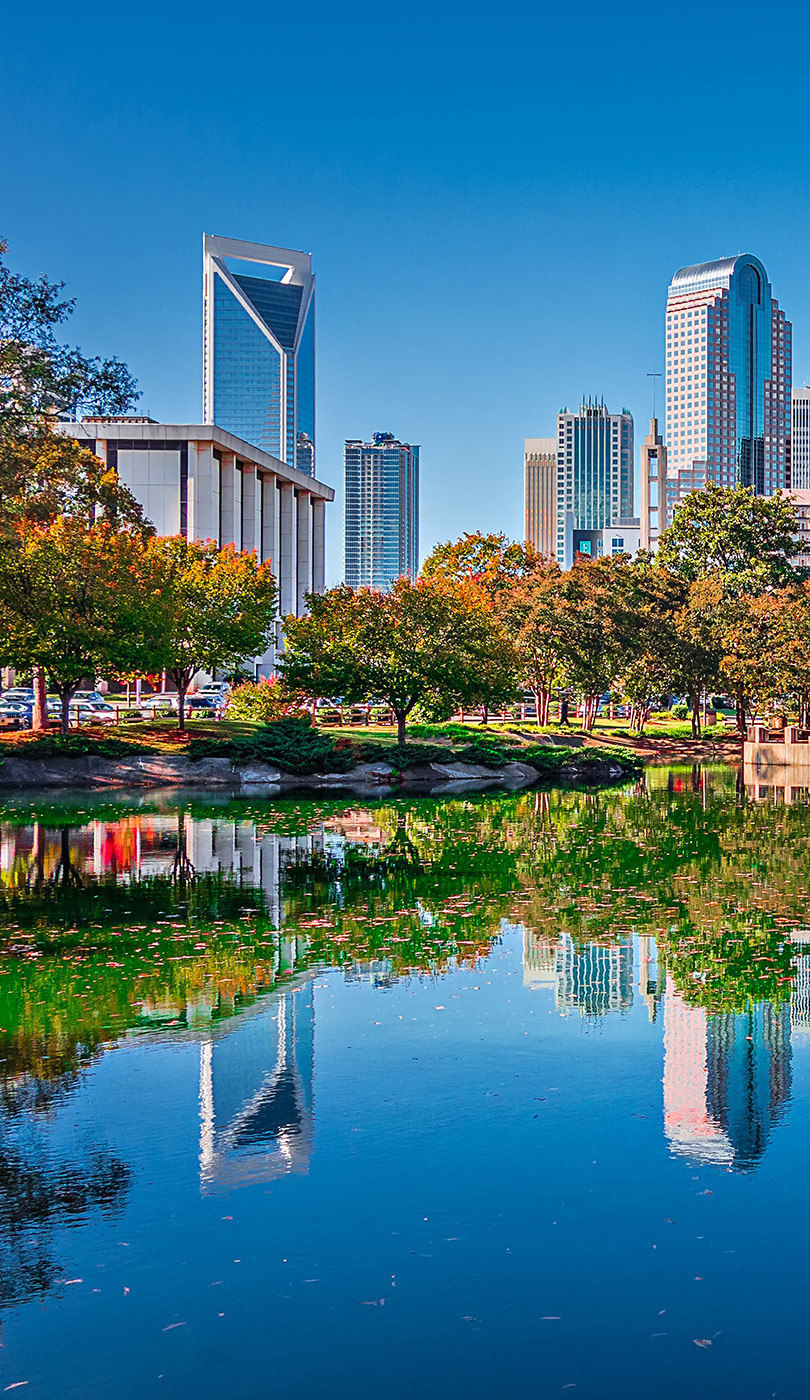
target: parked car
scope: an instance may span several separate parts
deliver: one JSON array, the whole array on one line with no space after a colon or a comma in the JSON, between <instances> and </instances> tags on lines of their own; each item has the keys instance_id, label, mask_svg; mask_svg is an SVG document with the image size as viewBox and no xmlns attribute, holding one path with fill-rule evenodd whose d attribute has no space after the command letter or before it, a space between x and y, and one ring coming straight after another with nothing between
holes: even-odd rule
<instances>
[{"instance_id":1,"label":"parked car","mask_svg":"<svg viewBox=\"0 0 810 1400\"><path fill-rule=\"evenodd\" d=\"M185 706L188 711L208 712L219 715L227 708L227 697L220 693L205 693L201 691L187 697Z\"/></svg>"},{"instance_id":2,"label":"parked car","mask_svg":"<svg viewBox=\"0 0 810 1400\"><path fill-rule=\"evenodd\" d=\"M77 690L72 698L72 702L107 703L106 698L102 693L96 690Z\"/></svg>"},{"instance_id":3,"label":"parked car","mask_svg":"<svg viewBox=\"0 0 810 1400\"><path fill-rule=\"evenodd\" d=\"M2 702L27 702L33 705L35 697L34 689L29 687L12 687L2 693Z\"/></svg>"},{"instance_id":4,"label":"parked car","mask_svg":"<svg viewBox=\"0 0 810 1400\"><path fill-rule=\"evenodd\" d=\"M153 712L161 710L168 710L176 712L178 708L178 696L174 693L161 692L150 695L141 698L140 705L141 711L145 710Z\"/></svg>"},{"instance_id":5,"label":"parked car","mask_svg":"<svg viewBox=\"0 0 810 1400\"><path fill-rule=\"evenodd\" d=\"M230 682L224 681L211 681L200 687L195 693L199 695L209 695L216 694L227 695L230 691L231 687Z\"/></svg>"},{"instance_id":6,"label":"parked car","mask_svg":"<svg viewBox=\"0 0 810 1400\"><path fill-rule=\"evenodd\" d=\"M116 719L116 710L114 706L106 702L72 702L69 708L70 718L77 718L79 722L106 723L114 723Z\"/></svg>"},{"instance_id":7,"label":"parked car","mask_svg":"<svg viewBox=\"0 0 810 1400\"><path fill-rule=\"evenodd\" d=\"M26 728L31 726L33 713L33 703L16 700L9 701L4 698L0 702L0 718L11 722L16 728Z\"/></svg>"}]
</instances>

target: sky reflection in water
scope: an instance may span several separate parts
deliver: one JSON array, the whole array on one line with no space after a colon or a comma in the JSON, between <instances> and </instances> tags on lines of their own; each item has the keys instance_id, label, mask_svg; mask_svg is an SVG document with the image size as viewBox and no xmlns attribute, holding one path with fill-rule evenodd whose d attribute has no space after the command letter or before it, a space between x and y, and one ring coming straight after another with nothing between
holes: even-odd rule
<instances>
[{"instance_id":1,"label":"sky reflection in water","mask_svg":"<svg viewBox=\"0 0 810 1400\"><path fill-rule=\"evenodd\" d=\"M739 791L734 772L654 771L634 790L388 802L382 805L141 801L7 811L0 829L4 952L0 964L0 1390L92 1400L168 1393L252 1396L483 1396L506 1384L522 1395L754 1397L804 1395L805 1159L810 1140L810 957L804 953L810 811L802 794Z\"/></svg>"}]
</instances>

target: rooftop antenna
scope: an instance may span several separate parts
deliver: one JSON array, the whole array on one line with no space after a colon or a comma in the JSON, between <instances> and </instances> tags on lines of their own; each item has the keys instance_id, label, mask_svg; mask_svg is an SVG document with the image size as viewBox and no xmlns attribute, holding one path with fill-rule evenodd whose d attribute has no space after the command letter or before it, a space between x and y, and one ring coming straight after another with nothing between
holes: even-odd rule
<instances>
[{"instance_id":1,"label":"rooftop antenna","mask_svg":"<svg viewBox=\"0 0 810 1400\"><path fill-rule=\"evenodd\" d=\"M647 373L647 377L651 378L652 382L652 416L654 420L656 417L656 388L655 379L663 377L662 373L656 371L654 366L653 371Z\"/></svg>"}]
</instances>

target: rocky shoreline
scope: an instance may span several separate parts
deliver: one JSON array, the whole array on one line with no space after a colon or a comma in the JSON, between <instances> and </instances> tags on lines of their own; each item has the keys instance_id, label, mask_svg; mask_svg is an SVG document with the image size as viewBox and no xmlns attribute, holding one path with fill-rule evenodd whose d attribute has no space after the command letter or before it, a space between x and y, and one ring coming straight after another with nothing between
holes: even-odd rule
<instances>
[{"instance_id":1,"label":"rocky shoreline","mask_svg":"<svg viewBox=\"0 0 810 1400\"><path fill-rule=\"evenodd\" d=\"M529 763L511 762L496 768L465 762L432 762L413 765L400 773L384 762L361 763L347 773L292 774L271 763L257 762L237 764L228 758L212 757L194 760L182 755L155 754L112 759L95 756L71 756L36 759L4 757L0 765L0 790L36 788L89 789L178 788L220 788L236 793L261 793L271 796L299 790L317 790L450 792L491 788L517 790L542 783L574 783L611 784L630 774L618 762L606 759L588 760L587 752L572 758L552 773L542 773Z\"/></svg>"}]
</instances>

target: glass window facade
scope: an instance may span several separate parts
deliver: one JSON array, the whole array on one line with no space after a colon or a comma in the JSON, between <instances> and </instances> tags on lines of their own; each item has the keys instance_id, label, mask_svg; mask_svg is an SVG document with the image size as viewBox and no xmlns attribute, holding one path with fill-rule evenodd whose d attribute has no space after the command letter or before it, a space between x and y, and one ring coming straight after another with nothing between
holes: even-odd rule
<instances>
[{"instance_id":1,"label":"glass window facade","mask_svg":"<svg viewBox=\"0 0 810 1400\"><path fill-rule=\"evenodd\" d=\"M352 587L386 588L404 573L414 578L418 570L419 447L400 443L389 434L378 433L369 444L351 440L345 444L345 581Z\"/></svg>"},{"instance_id":2,"label":"glass window facade","mask_svg":"<svg viewBox=\"0 0 810 1400\"><path fill-rule=\"evenodd\" d=\"M308 474L315 475L315 291L309 256L285 250L205 236L204 243L204 418Z\"/></svg>"},{"instance_id":3,"label":"glass window facade","mask_svg":"<svg viewBox=\"0 0 810 1400\"><path fill-rule=\"evenodd\" d=\"M219 275L214 273L214 376L213 420L218 426L277 457L281 456L282 394L282 357Z\"/></svg>"}]
</instances>

